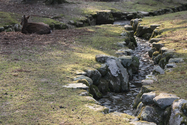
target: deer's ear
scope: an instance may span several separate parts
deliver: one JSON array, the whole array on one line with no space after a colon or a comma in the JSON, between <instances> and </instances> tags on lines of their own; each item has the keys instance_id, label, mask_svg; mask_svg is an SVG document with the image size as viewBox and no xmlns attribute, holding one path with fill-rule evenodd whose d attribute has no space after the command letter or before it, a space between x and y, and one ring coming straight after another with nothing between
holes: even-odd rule
<instances>
[{"instance_id":1,"label":"deer's ear","mask_svg":"<svg viewBox=\"0 0 187 125\"><path fill-rule=\"evenodd\" d=\"M28 19L29 19L30 16L25 17Z\"/></svg>"}]
</instances>

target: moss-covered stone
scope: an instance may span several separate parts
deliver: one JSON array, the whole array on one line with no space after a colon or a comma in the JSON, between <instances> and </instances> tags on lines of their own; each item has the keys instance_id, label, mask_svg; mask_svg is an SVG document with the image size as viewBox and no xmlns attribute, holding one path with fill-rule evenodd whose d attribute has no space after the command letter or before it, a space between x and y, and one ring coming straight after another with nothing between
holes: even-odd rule
<instances>
[{"instance_id":1,"label":"moss-covered stone","mask_svg":"<svg viewBox=\"0 0 187 125\"><path fill-rule=\"evenodd\" d=\"M154 51L156 52L153 52L152 57L153 61L155 57L159 55L159 51Z\"/></svg>"},{"instance_id":2,"label":"moss-covered stone","mask_svg":"<svg viewBox=\"0 0 187 125\"><path fill-rule=\"evenodd\" d=\"M158 63L161 68L164 69L165 66L168 62L165 56L164 58L160 59L159 63Z\"/></svg>"},{"instance_id":3,"label":"moss-covered stone","mask_svg":"<svg viewBox=\"0 0 187 125\"><path fill-rule=\"evenodd\" d=\"M160 60L162 57L162 55L160 54L158 55L154 58L154 65L158 64Z\"/></svg>"},{"instance_id":4,"label":"moss-covered stone","mask_svg":"<svg viewBox=\"0 0 187 125\"><path fill-rule=\"evenodd\" d=\"M153 47L152 49L148 51L149 58L150 57L152 57L154 52L158 50L157 49Z\"/></svg>"},{"instance_id":5,"label":"moss-covered stone","mask_svg":"<svg viewBox=\"0 0 187 125\"><path fill-rule=\"evenodd\" d=\"M81 83L82 83L88 86L90 86L89 82L85 79L81 79L76 82Z\"/></svg>"},{"instance_id":6,"label":"moss-covered stone","mask_svg":"<svg viewBox=\"0 0 187 125\"><path fill-rule=\"evenodd\" d=\"M89 93L92 94L95 99L99 99L102 98L103 95L102 94L99 90L97 86L93 85L90 85L89 89Z\"/></svg>"}]
</instances>

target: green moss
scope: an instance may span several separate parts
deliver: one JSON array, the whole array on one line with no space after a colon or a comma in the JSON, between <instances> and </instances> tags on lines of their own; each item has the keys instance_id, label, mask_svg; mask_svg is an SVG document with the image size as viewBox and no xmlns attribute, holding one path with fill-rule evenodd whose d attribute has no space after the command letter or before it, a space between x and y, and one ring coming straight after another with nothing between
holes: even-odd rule
<instances>
[{"instance_id":1,"label":"green moss","mask_svg":"<svg viewBox=\"0 0 187 125\"><path fill-rule=\"evenodd\" d=\"M82 83L86 85L86 86L90 86L89 82L85 79L81 79L76 82L81 83Z\"/></svg>"},{"instance_id":2,"label":"green moss","mask_svg":"<svg viewBox=\"0 0 187 125\"><path fill-rule=\"evenodd\" d=\"M8 12L4 12L0 11L0 27L7 25L11 25L21 23L19 21L21 20L21 16L18 14Z\"/></svg>"}]
</instances>

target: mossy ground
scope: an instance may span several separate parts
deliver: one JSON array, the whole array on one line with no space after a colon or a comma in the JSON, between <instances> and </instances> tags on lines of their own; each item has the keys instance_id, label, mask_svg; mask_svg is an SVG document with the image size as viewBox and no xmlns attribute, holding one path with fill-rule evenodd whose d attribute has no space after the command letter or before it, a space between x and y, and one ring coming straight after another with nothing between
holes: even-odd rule
<instances>
[{"instance_id":1,"label":"mossy ground","mask_svg":"<svg viewBox=\"0 0 187 125\"><path fill-rule=\"evenodd\" d=\"M160 28L163 32L161 35L157 36L163 39L160 43L163 43L165 46L166 47L170 49L175 49L176 53L177 56L183 58L184 58L185 62L181 64L178 64L178 67L173 70L175 71L171 72L166 72L166 75L159 75L158 78L158 82L157 82L153 85L157 90L175 94L182 98L187 99L187 92L186 90L187 84L187 39L186 34L187 36L187 20L186 22L187 14L186 16L187 11L182 11L184 12L180 12L169 14L167 14L159 16L144 18L142 22L142 24L146 25L155 24L161 24L161 28Z\"/></svg>"}]
</instances>

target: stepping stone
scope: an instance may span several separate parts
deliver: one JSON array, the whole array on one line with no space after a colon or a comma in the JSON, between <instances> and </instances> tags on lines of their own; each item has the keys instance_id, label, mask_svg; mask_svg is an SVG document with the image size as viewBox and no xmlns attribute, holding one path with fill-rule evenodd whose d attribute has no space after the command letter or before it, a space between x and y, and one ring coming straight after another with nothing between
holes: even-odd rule
<instances>
[{"instance_id":1,"label":"stepping stone","mask_svg":"<svg viewBox=\"0 0 187 125\"><path fill-rule=\"evenodd\" d=\"M82 83L71 83L63 86L64 88L77 89L82 89L87 90L89 87Z\"/></svg>"}]
</instances>

